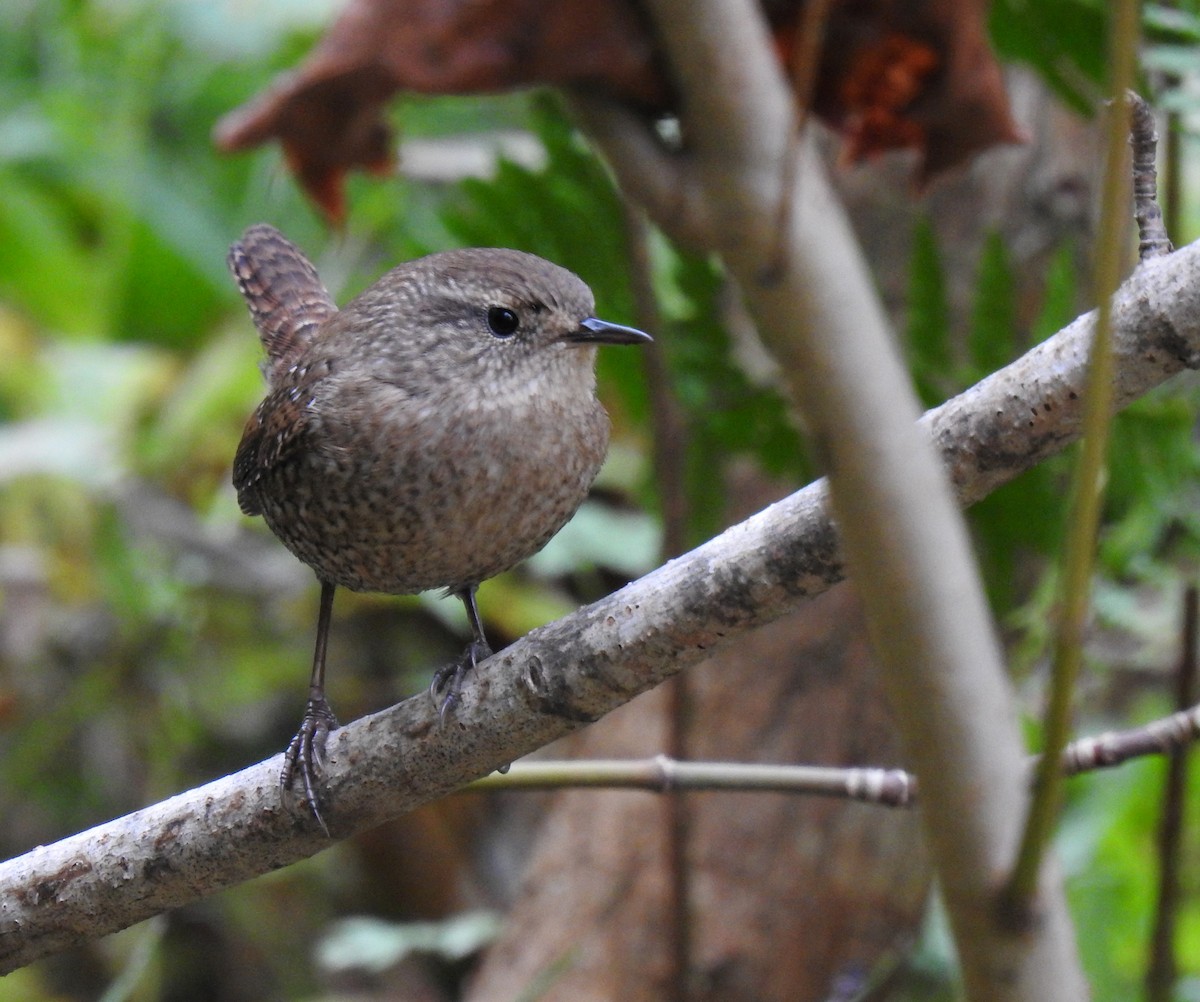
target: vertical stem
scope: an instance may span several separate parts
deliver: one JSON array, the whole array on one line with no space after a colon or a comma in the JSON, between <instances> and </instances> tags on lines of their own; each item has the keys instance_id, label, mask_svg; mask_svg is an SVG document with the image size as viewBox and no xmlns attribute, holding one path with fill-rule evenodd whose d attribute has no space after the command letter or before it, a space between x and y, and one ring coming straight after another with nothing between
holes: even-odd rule
<instances>
[{"instance_id":1,"label":"vertical stem","mask_svg":"<svg viewBox=\"0 0 1200 1002\"><path fill-rule=\"evenodd\" d=\"M1161 200L1166 230L1181 247L1187 242L1182 226L1183 187L1182 164L1182 150L1183 124L1181 114L1175 110L1167 110L1165 118L1166 125L1163 143L1164 193ZM1167 75L1168 84L1179 84L1179 78L1173 75Z\"/></svg>"},{"instance_id":2,"label":"vertical stem","mask_svg":"<svg viewBox=\"0 0 1200 1002\"><path fill-rule=\"evenodd\" d=\"M663 557L668 558L682 554L688 547L687 529L688 519L686 488L687 432L685 418L675 397L658 333L662 325L652 281L652 267L648 247L648 225L642 210L626 201L623 207L631 291L638 327L657 336L640 354L645 372L649 399L655 485L659 495L664 530Z\"/></svg>"},{"instance_id":3,"label":"vertical stem","mask_svg":"<svg viewBox=\"0 0 1200 1002\"><path fill-rule=\"evenodd\" d=\"M944 468L917 420L919 409L861 250L810 146L806 142L786 224L786 252L776 258L780 198L796 115L759 7L747 0L648 0L682 99L687 164L705 194L717 250L740 285L767 346L778 359L830 473L830 492L848 568L860 590L898 726L921 779L923 821L949 913L969 998L994 1002L1077 1002L1087 995L1061 887L1051 870L1039 889L1039 924L1018 934L997 922L996 895L1012 861L1028 796L1012 693L960 514L954 504Z\"/></svg>"},{"instance_id":4,"label":"vertical stem","mask_svg":"<svg viewBox=\"0 0 1200 1002\"><path fill-rule=\"evenodd\" d=\"M687 851L691 841L691 816L687 795L684 791L670 790L662 798L666 840L670 904L669 928L672 968L668 991L670 1002L683 1002L690 997L689 987L692 964L691 882ZM666 753L676 761L686 761L687 752L687 726L691 716L687 672L667 682L668 716Z\"/></svg>"},{"instance_id":5,"label":"vertical stem","mask_svg":"<svg viewBox=\"0 0 1200 1002\"><path fill-rule=\"evenodd\" d=\"M1126 96L1130 107L1130 144L1132 151L1132 167L1134 207L1139 234L1139 260L1171 253L1173 249L1158 201L1156 158L1158 142L1154 111L1144 99L1130 90Z\"/></svg>"},{"instance_id":6,"label":"vertical stem","mask_svg":"<svg viewBox=\"0 0 1200 1002\"><path fill-rule=\"evenodd\" d=\"M1119 0L1113 6L1111 50L1111 93L1096 266L1095 292L1099 311L1090 358L1090 375L1084 403L1084 438L1075 474L1069 536L1066 541L1058 630L1055 642L1050 695L1044 722L1044 747L1016 862L1003 898L1004 909L1015 918L1026 915L1036 893L1042 860L1049 848L1060 807L1063 779L1058 764L1070 734L1073 692L1081 663L1084 634L1089 609L1095 544L1100 519L1113 398L1113 361L1111 349L1111 297L1117 286L1122 262L1121 224L1126 214L1124 153L1129 132L1129 107L1125 96L1132 82L1138 27L1137 0Z\"/></svg>"},{"instance_id":7,"label":"vertical stem","mask_svg":"<svg viewBox=\"0 0 1200 1002\"><path fill-rule=\"evenodd\" d=\"M654 341L642 355L647 377L654 440L654 465L664 524L663 560L679 555L687 549L688 505L686 491L687 434L684 418L676 401L659 340ZM690 841L690 817L684 792L668 792L661 800L668 883L668 914L666 923L670 969L666 981L669 1002L683 1002L687 999L692 948L690 872L686 852ZM658 336L662 325L652 281L652 264L648 250L648 226L642 211L625 201L624 212L632 291L638 327ZM684 673L666 682L666 754L676 761L686 761L689 712L688 673Z\"/></svg>"},{"instance_id":8,"label":"vertical stem","mask_svg":"<svg viewBox=\"0 0 1200 1002\"><path fill-rule=\"evenodd\" d=\"M790 57L789 76L793 84L794 105L797 116L796 134L803 133L811 117L811 108L824 46L825 32L832 0L808 0L795 28ZM798 173L801 160L799 142L789 145L782 171L782 180L776 227L777 241L766 266L768 271L781 272L787 265L785 258Z\"/></svg>"},{"instance_id":9,"label":"vertical stem","mask_svg":"<svg viewBox=\"0 0 1200 1002\"><path fill-rule=\"evenodd\" d=\"M1150 958L1146 978L1146 1002L1170 1002L1177 975L1174 942L1180 883L1181 848L1184 843L1184 818L1183 807L1187 785L1187 745L1170 752L1163 798L1163 812L1158 835L1158 855L1160 866L1157 907L1150 946ZM1197 634L1200 629L1200 591L1193 585L1185 591L1180 657L1176 673L1175 705L1177 710L1185 710L1195 704L1197 684Z\"/></svg>"}]
</instances>

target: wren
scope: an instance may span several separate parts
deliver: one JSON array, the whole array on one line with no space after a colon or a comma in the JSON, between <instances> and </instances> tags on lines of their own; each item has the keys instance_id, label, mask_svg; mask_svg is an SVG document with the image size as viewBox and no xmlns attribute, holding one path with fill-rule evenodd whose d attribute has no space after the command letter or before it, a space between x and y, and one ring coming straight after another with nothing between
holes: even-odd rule
<instances>
[{"instance_id":1,"label":"wren","mask_svg":"<svg viewBox=\"0 0 1200 1002\"><path fill-rule=\"evenodd\" d=\"M540 550L580 506L606 455L610 422L594 391L596 345L647 343L646 333L593 318L594 295L578 276L539 257L508 249L459 249L434 254L396 266L339 311L305 255L271 225L255 225L232 245L228 261L264 345L267 394L246 425L232 468L240 509L262 518L287 548L317 574L321 594L308 701L299 730L287 749L280 782L286 799L299 777L306 803L322 828L319 775L328 735L338 724L324 693L326 647L335 588L402 594L440 588L464 601L473 637L460 659L435 671L430 689L444 718L458 700L466 674L491 653L476 606L476 587Z\"/></svg>"}]
</instances>

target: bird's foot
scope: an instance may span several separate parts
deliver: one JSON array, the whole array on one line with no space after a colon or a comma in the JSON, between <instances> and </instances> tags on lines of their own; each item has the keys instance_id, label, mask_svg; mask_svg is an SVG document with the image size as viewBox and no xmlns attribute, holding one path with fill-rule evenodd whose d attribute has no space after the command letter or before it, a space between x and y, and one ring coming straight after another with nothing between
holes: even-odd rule
<instances>
[{"instance_id":1,"label":"bird's foot","mask_svg":"<svg viewBox=\"0 0 1200 1002\"><path fill-rule=\"evenodd\" d=\"M447 716L459 702L464 681L467 675L476 668L479 662L487 659L493 652L485 640L473 640L458 659L435 670L429 691L430 697L438 709L439 725L443 725Z\"/></svg>"},{"instance_id":2,"label":"bird's foot","mask_svg":"<svg viewBox=\"0 0 1200 1002\"><path fill-rule=\"evenodd\" d=\"M323 695L315 695L308 700L300 728L290 743L285 754L285 763L280 778L281 792L286 806L290 809L294 802L292 787L298 775L302 786L306 805L327 836L329 831L319 811L320 773L326 762L326 742L329 734L339 726L330 706Z\"/></svg>"}]
</instances>

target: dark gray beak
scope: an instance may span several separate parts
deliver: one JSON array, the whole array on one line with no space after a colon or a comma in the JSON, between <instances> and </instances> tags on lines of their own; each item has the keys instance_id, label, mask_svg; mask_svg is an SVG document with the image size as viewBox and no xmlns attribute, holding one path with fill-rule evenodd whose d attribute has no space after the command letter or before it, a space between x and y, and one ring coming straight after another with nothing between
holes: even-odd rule
<instances>
[{"instance_id":1,"label":"dark gray beak","mask_svg":"<svg viewBox=\"0 0 1200 1002\"><path fill-rule=\"evenodd\" d=\"M566 340L574 343L591 344L643 344L653 341L650 336L639 330L590 317L581 321L578 330L567 335Z\"/></svg>"}]
</instances>

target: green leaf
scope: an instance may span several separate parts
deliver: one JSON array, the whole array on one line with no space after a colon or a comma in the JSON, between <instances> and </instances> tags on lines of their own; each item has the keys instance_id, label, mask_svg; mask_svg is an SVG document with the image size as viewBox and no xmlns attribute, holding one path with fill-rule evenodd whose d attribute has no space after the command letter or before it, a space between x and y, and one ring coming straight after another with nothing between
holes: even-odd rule
<instances>
[{"instance_id":1,"label":"green leaf","mask_svg":"<svg viewBox=\"0 0 1200 1002\"><path fill-rule=\"evenodd\" d=\"M1040 2L1025 0L998 0L990 5L989 27L993 44L1002 59L1029 64L1076 112L1089 117L1094 114L1101 96L1106 67L1107 37L1107 5L1086 0L1047 0Z\"/></svg>"}]
</instances>

